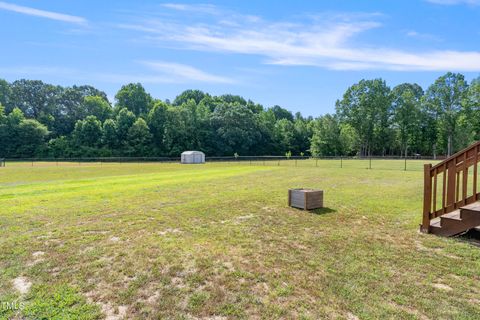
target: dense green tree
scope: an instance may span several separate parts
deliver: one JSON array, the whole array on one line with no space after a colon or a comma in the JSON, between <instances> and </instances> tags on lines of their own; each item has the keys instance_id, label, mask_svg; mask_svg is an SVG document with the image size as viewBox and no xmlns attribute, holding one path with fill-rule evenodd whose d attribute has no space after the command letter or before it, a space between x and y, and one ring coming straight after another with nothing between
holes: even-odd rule
<instances>
[{"instance_id":1,"label":"dense green tree","mask_svg":"<svg viewBox=\"0 0 480 320\"><path fill-rule=\"evenodd\" d=\"M173 104L175 106L179 106L189 101L190 100L194 100L196 104L199 104L201 100L202 100L207 97L209 97L209 95L199 90L185 90L179 95L174 99Z\"/></svg>"},{"instance_id":2,"label":"dense green tree","mask_svg":"<svg viewBox=\"0 0 480 320\"><path fill-rule=\"evenodd\" d=\"M0 79L0 105L1 105L5 108L9 103L9 99L11 99L11 89L10 84L6 81L2 79Z\"/></svg>"},{"instance_id":3,"label":"dense green tree","mask_svg":"<svg viewBox=\"0 0 480 320\"><path fill-rule=\"evenodd\" d=\"M115 97L116 101L117 101L116 106L119 109L125 108L130 111L134 113L134 115L138 116L147 114L153 105L153 101L152 97L148 94L140 83L129 83L131 84L124 85L118 92Z\"/></svg>"},{"instance_id":4,"label":"dense green tree","mask_svg":"<svg viewBox=\"0 0 480 320\"><path fill-rule=\"evenodd\" d=\"M6 122L6 118L5 109L4 104L3 106L1 102L0 105L0 125L4 124Z\"/></svg>"},{"instance_id":5,"label":"dense green tree","mask_svg":"<svg viewBox=\"0 0 480 320\"><path fill-rule=\"evenodd\" d=\"M46 127L33 119L26 119L22 111L18 108L14 108L6 117L2 106L0 109L0 156L5 157L33 157L38 155L43 151L44 143L49 133Z\"/></svg>"},{"instance_id":6,"label":"dense green tree","mask_svg":"<svg viewBox=\"0 0 480 320\"><path fill-rule=\"evenodd\" d=\"M99 121L103 122L111 117L113 111L111 106L108 101L100 96L85 96L83 103L83 108L86 115L92 115L96 117Z\"/></svg>"},{"instance_id":7,"label":"dense green tree","mask_svg":"<svg viewBox=\"0 0 480 320\"><path fill-rule=\"evenodd\" d=\"M200 137L197 131L199 124L197 116L197 111L195 101L192 99L184 103L180 106L168 108L167 117L164 134L164 147L169 150L168 154L172 156L178 156L182 151L187 150L198 149L201 145L200 140L199 142Z\"/></svg>"},{"instance_id":8,"label":"dense green tree","mask_svg":"<svg viewBox=\"0 0 480 320\"><path fill-rule=\"evenodd\" d=\"M53 116L53 124L50 128L54 131L54 134L58 136L63 135L69 135L73 130L77 121L85 119L89 115L94 115L103 118L104 116L101 110L102 107L106 107L104 104L108 102L104 93L90 86L74 86L70 88L58 88L55 100L55 108L51 115ZM88 101L88 97L100 97L95 99L99 104L101 99L103 101L103 106L93 106L91 101L85 104L86 99Z\"/></svg>"},{"instance_id":9,"label":"dense green tree","mask_svg":"<svg viewBox=\"0 0 480 320\"><path fill-rule=\"evenodd\" d=\"M52 85L46 84L38 80L23 80L14 81L10 87L11 95L8 99L5 106L8 113L17 107L22 111L27 118L37 118L43 114L51 114L53 111L56 104L57 95L61 88Z\"/></svg>"},{"instance_id":10,"label":"dense green tree","mask_svg":"<svg viewBox=\"0 0 480 320\"><path fill-rule=\"evenodd\" d=\"M348 124L344 123L345 124L340 124L340 133L339 142L342 147L342 151L341 155L351 156L355 155L358 149L360 142L358 135L355 129Z\"/></svg>"},{"instance_id":11,"label":"dense green tree","mask_svg":"<svg viewBox=\"0 0 480 320\"><path fill-rule=\"evenodd\" d=\"M88 116L83 120L77 121L73 134L74 139L78 145L89 147L96 147L100 144L103 133L102 131L102 127L101 123L95 116L91 115L92 116Z\"/></svg>"},{"instance_id":12,"label":"dense green tree","mask_svg":"<svg viewBox=\"0 0 480 320\"><path fill-rule=\"evenodd\" d=\"M463 104L465 108L465 111L468 121L469 119L472 125L473 134L472 139L476 140L480 140L480 77L473 80L470 85L468 89L467 93L464 99Z\"/></svg>"},{"instance_id":13,"label":"dense green tree","mask_svg":"<svg viewBox=\"0 0 480 320\"><path fill-rule=\"evenodd\" d=\"M235 104L247 106L247 102L243 97L236 95L229 94L226 94L219 96L219 98L223 103L231 104Z\"/></svg>"},{"instance_id":14,"label":"dense green tree","mask_svg":"<svg viewBox=\"0 0 480 320\"><path fill-rule=\"evenodd\" d=\"M105 93L91 86L60 87L33 80L19 80L12 83L0 80L0 114L0 157L41 156L69 157L145 155L164 156L178 156L183 150L196 149L204 151L209 155L283 155L287 152L297 155L310 151L315 155L399 155L412 154L433 155L453 152L480 138L480 79L475 79L469 87L461 74L448 73L436 81L424 94L420 86L407 83L399 85L391 91L382 79L363 80L347 89L341 100L336 103L336 114L322 116L317 119L302 116L299 112L294 114L278 105L265 110L262 105L235 95L212 96L199 90L187 90L180 94L173 103L153 100L140 84L128 84L118 91L116 108L111 108Z\"/></svg>"},{"instance_id":15,"label":"dense green tree","mask_svg":"<svg viewBox=\"0 0 480 320\"><path fill-rule=\"evenodd\" d=\"M294 142L295 148L292 149L296 155L300 155L302 153L306 153L310 148L310 139L312 135L312 132L308 123L301 117L294 119L294 130L295 138Z\"/></svg>"},{"instance_id":16,"label":"dense green tree","mask_svg":"<svg viewBox=\"0 0 480 320\"><path fill-rule=\"evenodd\" d=\"M71 147L71 143L68 139L68 138L64 136L59 136L61 137L54 138L49 141L47 145L48 155L49 157L60 158L67 158L71 157L75 154L74 153Z\"/></svg>"},{"instance_id":17,"label":"dense green tree","mask_svg":"<svg viewBox=\"0 0 480 320\"><path fill-rule=\"evenodd\" d=\"M126 143L128 152L130 156L144 156L149 155L151 139L152 137L147 124L142 118L138 118L133 125L129 128Z\"/></svg>"},{"instance_id":18,"label":"dense green tree","mask_svg":"<svg viewBox=\"0 0 480 320\"><path fill-rule=\"evenodd\" d=\"M217 150L222 150L222 154L233 154L236 152L240 154L247 155L251 154L255 142L259 139L260 135L257 129L254 114L251 110L244 105L236 104L224 104L217 107L212 115L212 125L218 138L217 143Z\"/></svg>"},{"instance_id":19,"label":"dense green tree","mask_svg":"<svg viewBox=\"0 0 480 320\"><path fill-rule=\"evenodd\" d=\"M17 149L15 151L16 154L21 157L34 157L40 154L44 151L45 144L44 144L49 134L47 127L37 121L33 119L26 119L21 121L18 128L18 134L17 138L20 142Z\"/></svg>"},{"instance_id":20,"label":"dense green tree","mask_svg":"<svg viewBox=\"0 0 480 320\"><path fill-rule=\"evenodd\" d=\"M359 153L361 155L367 155L372 153L376 148L381 150L382 155L385 151L385 146L382 142L388 133L391 108L391 100L390 89L382 79L376 79L372 80L362 80L358 83L348 88L344 95L342 100L338 100L336 104L336 109L340 119L355 129L361 143Z\"/></svg>"},{"instance_id":21,"label":"dense green tree","mask_svg":"<svg viewBox=\"0 0 480 320\"><path fill-rule=\"evenodd\" d=\"M273 155L278 154L283 151L283 148L279 147L276 140L276 128L275 126L276 122L276 118L272 110L269 109L264 112L259 113L256 118L257 125L260 138L258 142L254 147L254 154L258 155L269 154Z\"/></svg>"},{"instance_id":22,"label":"dense green tree","mask_svg":"<svg viewBox=\"0 0 480 320\"><path fill-rule=\"evenodd\" d=\"M428 89L425 94L425 102L433 114L438 124L437 127L439 135L439 142L446 152L448 156L452 154L455 149L455 137L458 118L462 109L462 102L464 101L468 87L463 75L450 72L438 78Z\"/></svg>"},{"instance_id":23,"label":"dense green tree","mask_svg":"<svg viewBox=\"0 0 480 320\"><path fill-rule=\"evenodd\" d=\"M285 119L291 121L295 120L291 112L277 105L276 105L271 108L271 109L275 116L277 120L280 120Z\"/></svg>"},{"instance_id":24,"label":"dense green tree","mask_svg":"<svg viewBox=\"0 0 480 320\"><path fill-rule=\"evenodd\" d=\"M341 128L338 119L334 116L328 114L321 117L314 121L313 126L313 135L311 140L311 144L310 151L313 156L335 156L344 154L344 150L342 145L339 140L339 138L341 135Z\"/></svg>"},{"instance_id":25,"label":"dense green tree","mask_svg":"<svg viewBox=\"0 0 480 320\"><path fill-rule=\"evenodd\" d=\"M399 142L401 146L401 150L400 155L408 155L408 148L413 145L420 129L420 125L421 99L423 95L423 90L419 85L415 84L404 83L395 87L392 91L392 96L393 118L395 128L397 129Z\"/></svg>"},{"instance_id":26,"label":"dense green tree","mask_svg":"<svg viewBox=\"0 0 480 320\"><path fill-rule=\"evenodd\" d=\"M118 138L117 127L116 122L112 119L108 119L104 122L103 127L103 131L102 142L107 148L111 149L116 148L119 144Z\"/></svg>"},{"instance_id":27,"label":"dense green tree","mask_svg":"<svg viewBox=\"0 0 480 320\"><path fill-rule=\"evenodd\" d=\"M150 111L147 118L147 123L153 136L153 143L158 150L164 151L164 140L165 128L167 120L168 105L161 101L157 101L153 107Z\"/></svg>"},{"instance_id":28,"label":"dense green tree","mask_svg":"<svg viewBox=\"0 0 480 320\"><path fill-rule=\"evenodd\" d=\"M136 117L134 113L125 108L124 108L119 111L119 112L116 118L117 136L119 141L125 141L129 130L136 120Z\"/></svg>"},{"instance_id":29,"label":"dense green tree","mask_svg":"<svg viewBox=\"0 0 480 320\"><path fill-rule=\"evenodd\" d=\"M282 118L276 122L275 127L276 138L277 144L280 150L284 152L289 151L294 153L295 145L296 138L295 133L295 127L293 122L285 118Z\"/></svg>"}]
</instances>

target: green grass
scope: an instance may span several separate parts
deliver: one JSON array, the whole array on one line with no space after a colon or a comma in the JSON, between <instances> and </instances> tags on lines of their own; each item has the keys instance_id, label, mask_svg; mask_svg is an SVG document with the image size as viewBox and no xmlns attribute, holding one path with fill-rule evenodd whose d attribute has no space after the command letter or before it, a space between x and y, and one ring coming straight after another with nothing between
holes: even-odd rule
<instances>
[{"instance_id":1,"label":"green grass","mask_svg":"<svg viewBox=\"0 0 480 320\"><path fill-rule=\"evenodd\" d=\"M24 163L8 163L0 172L0 301L20 301L25 304L21 311L0 310L0 318L23 317L37 319L102 319L107 314L139 319L209 317L216 316L228 318L377 319L391 318L412 319L480 319L480 249L459 239L448 239L417 233L421 218L423 175L421 161L408 161L408 171L403 171L403 161L374 160L370 171L366 160L346 160L341 169L337 160L307 161L293 162L219 163L200 165L156 164L86 164ZM325 190L325 209L308 212L287 207L287 188L310 187ZM13 280L22 276L33 284L30 291L22 295L13 287Z\"/></svg>"}]
</instances>

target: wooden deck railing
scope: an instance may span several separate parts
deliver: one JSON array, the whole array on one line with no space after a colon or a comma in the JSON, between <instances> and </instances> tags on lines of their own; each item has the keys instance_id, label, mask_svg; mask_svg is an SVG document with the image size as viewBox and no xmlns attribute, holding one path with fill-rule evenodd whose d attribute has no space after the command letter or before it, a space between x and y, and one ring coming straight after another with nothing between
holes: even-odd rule
<instances>
[{"instance_id":1,"label":"wooden deck railing","mask_svg":"<svg viewBox=\"0 0 480 320\"><path fill-rule=\"evenodd\" d=\"M421 227L421 231L428 233L430 230L430 221L437 217L455 210L462 206L475 202L480 198L480 193L477 193L477 178L478 168L477 164L480 159L479 153L480 149L480 141L455 154L434 166L427 164L424 165L424 199L423 218ZM469 172L473 173L469 180Z\"/></svg>"},{"instance_id":2,"label":"wooden deck railing","mask_svg":"<svg viewBox=\"0 0 480 320\"><path fill-rule=\"evenodd\" d=\"M423 217L421 231L428 233L430 230L430 220L455 210L463 206L474 202L480 199L480 193L477 192L477 178L480 147L480 140L476 143L433 166L430 164L424 164L424 183L423 206ZM469 172L472 174L469 179Z\"/></svg>"}]
</instances>

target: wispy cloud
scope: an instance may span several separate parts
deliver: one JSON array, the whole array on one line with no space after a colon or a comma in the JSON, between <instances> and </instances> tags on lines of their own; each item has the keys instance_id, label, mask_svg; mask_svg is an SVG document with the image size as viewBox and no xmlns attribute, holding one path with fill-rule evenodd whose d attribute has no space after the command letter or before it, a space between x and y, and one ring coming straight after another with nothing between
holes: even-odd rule
<instances>
[{"instance_id":1,"label":"wispy cloud","mask_svg":"<svg viewBox=\"0 0 480 320\"><path fill-rule=\"evenodd\" d=\"M405 32L405 35L411 38L413 38L421 40L434 41L439 42L444 40L441 37L428 33L419 32L414 30L410 30Z\"/></svg>"},{"instance_id":2,"label":"wispy cloud","mask_svg":"<svg viewBox=\"0 0 480 320\"><path fill-rule=\"evenodd\" d=\"M426 0L426 1L434 4L445 5L459 5L463 4L470 5L480 5L480 0Z\"/></svg>"},{"instance_id":3,"label":"wispy cloud","mask_svg":"<svg viewBox=\"0 0 480 320\"><path fill-rule=\"evenodd\" d=\"M364 70L368 69L406 71L480 71L480 51L460 51L451 49L423 51L411 51L362 42L362 35L383 26L378 14L324 14L312 17L305 23L305 17L299 21L267 21L259 17L255 19L246 19L242 14L226 12L216 19L196 21L189 20L187 16L178 15L176 20L162 20L151 18L143 18L133 23L120 25L119 27L136 30L143 34L144 40L156 45L171 47L175 46L181 49L255 55L263 58L263 63L290 66L294 65L305 66L314 66L337 70ZM222 21L230 21L227 25Z\"/></svg>"},{"instance_id":4,"label":"wispy cloud","mask_svg":"<svg viewBox=\"0 0 480 320\"><path fill-rule=\"evenodd\" d=\"M73 80L97 81L122 84L132 82L140 82L146 84L168 84L191 83L219 83L228 84L235 83L235 80L229 78L208 73L191 66L182 64L163 61L137 61L136 63L145 67L145 70L139 70L139 72L128 73L106 72L91 72L74 68L47 66L20 66L0 67L0 73L7 75L44 76L51 76Z\"/></svg>"},{"instance_id":5,"label":"wispy cloud","mask_svg":"<svg viewBox=\"0 0 480 320\"><path fill-rule=\"evenodd\" d=\"M216 6L209 4L191 4L169 3L165 3L161 5L161 6L165 8L174 10L192 12L200 13L213 14L215 15L220 13L221 12Z\"/></svg>"},{"instance_id":6,"label":"wispy cloud","mask_svg":"<svg viewBox=\"0 0 480 320\"><path fill-rule=\"evenodd\" d=\"M18 5L0 1L0 10L5 10L27 15L45 18L69 23L78 24L82 25L83 24L87 24L87 20L82 17L65 14L56 12L42 10L29 7L23 6Z\"/></svg>"},{"instance_id":7,"label":"wispy cloud","mask_svg":"<svg viewBox=\"0 0 480 320\"><path fill-rule=\"evenodd\" d=\"M197 82L220 83L233 83L234 81L229 78L208 73L194 67L188 65L170 62L160 61L140 61L140 63L148 67L153 71L158 72L165 76L165 77L171 81L182 82Z\"/></svg>"}]
</instances>

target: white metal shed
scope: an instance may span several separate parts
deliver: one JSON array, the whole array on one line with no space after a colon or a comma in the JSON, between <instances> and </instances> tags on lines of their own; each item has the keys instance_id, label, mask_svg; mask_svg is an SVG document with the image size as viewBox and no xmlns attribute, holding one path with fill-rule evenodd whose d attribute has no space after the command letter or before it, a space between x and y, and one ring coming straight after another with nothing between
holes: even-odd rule
<instances>
[{"instance_id":1,"label":"white metal shed","mask_svg":"<svg viewBox=\"0 0 480 320\"><path fill-rule=\"evenodd\" d=\"M181 163L184 164L198 164L205 163L205 155L203 152L199 151L184 151L181 155Z\"/></svg>"}]
</instances>

